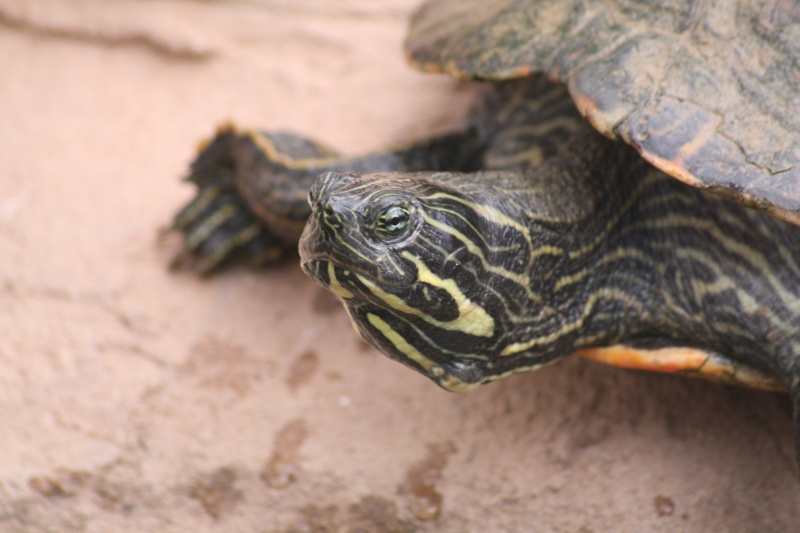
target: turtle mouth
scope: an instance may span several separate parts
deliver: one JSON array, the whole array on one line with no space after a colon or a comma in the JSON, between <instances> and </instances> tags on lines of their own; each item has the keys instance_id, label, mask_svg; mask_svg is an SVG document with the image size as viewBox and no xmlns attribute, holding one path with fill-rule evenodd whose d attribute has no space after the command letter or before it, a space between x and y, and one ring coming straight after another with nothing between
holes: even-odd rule
<instances>
[{"instance_id":1,"label":"turtle mouth","mask_svg":"<svg viewBox=\"0 0 800 533\"><path fill-rule=\"evenodd\" d=\"M372 278L378 277L377 272L371 272L358 262L331 253L324 245L320 245L315 239L307 239L301 242L300 248L301 268L306 274L324 285L329 286L331 277L336 275L335 271L339 270L339 276L342 272L360 274Z\"/></svg>"},{"instance_id":2,"label":"turtle mouth","mask_svg":"<svg viewBox=\"0 0 800 533\"><path fill-rule=\"evenodd\" d=\"M300 263L301 268L306 275L326 287L330 287L328 272L329 261L322 259L302 259Z\"/></svg>"},{"instance_id":3,"label":"turtle mouth","mask_svg":"<svg viewBox=\"0 0 800 533\"><path fill-rule=\"evenodd\" d=\"M332 250L323 239L316 238L313 233L309 232L308 236L302 239L299 247L301 268L307 275L321 284L328 287L340 280L358 278L386 286L398 287L406 285L405 280L397 279L385 275L380 257L370 261L364 257L356 258Z\"/></svg>"},{"instance_id":4,"label":"turtle mouth","mask_svg":"<svg viewBox=\"0 0 800 533\"><path fill-rule=\"evenodd\" d=\"M346 286L345 293L359 292L358 288L365 283L374 284L387 288L396 288L407 287L409 283L383 276L378 268L368 269L358 262L343 261L339 258L334 258L327 254L322 254L312 257L302 257L300 265L305 274L327 288L337 293Z\"/></svg>"},{"instance_id":5,"label":"turtle mouth","mask_svg":"<svg viewBox=\"0 0 800 533\"><path fill-rule=\"evenodd\" d=\"M354 276L359 276L356 272L348 268L339 266L335 262L325 259L315 258L301 261L301 267L305 274L324 288L332 292L341 299L343 303L353 300L354 298L359 301L362 299L360 289L361 283L354 283Z\"/></svg>"}]
</instances>

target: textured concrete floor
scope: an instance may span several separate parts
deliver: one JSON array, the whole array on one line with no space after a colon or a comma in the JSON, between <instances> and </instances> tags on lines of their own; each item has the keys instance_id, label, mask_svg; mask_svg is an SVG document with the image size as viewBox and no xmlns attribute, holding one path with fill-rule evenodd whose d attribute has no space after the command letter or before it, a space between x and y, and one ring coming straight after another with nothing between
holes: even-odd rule
<instances>
[{"instance_id":1,"label":"textured concrete floor","mask_svg":"<svg viewBox=\"0 0 800 533\"><path fill-rule=\"evenodd\" d=\"M178 241L157 236L192 190L180 182L197 141L223 120L308 133L350 153L447 129L460 121L470 96L470 87L408 71L399 52L406 16L418 0L84 1L50 0L31 2L0 0L0 377L0 532L118 532L609 531L793 531L800 515L800 486L793 466L789 403L785 397L675 378L621 371L574 359L488 386L468 395L450 395L360 343L337 304L290 263L261 273L238 268L208 280L166 270Z\"/></svg>"}]
</instances>

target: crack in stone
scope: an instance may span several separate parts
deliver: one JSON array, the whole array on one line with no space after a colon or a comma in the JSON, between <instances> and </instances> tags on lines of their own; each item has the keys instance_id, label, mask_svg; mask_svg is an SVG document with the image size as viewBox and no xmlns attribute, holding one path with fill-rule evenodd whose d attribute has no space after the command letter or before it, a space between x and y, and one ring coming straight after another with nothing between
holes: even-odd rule
<instances>
[{"instance_id":1,"label":"crack in stone","mask_svg":"<svg viewBox=\"0 0 800 533\"><path fill-rule=\"evenodd\" d=\"M168 58L192 61L201 61L209 58L214 54L213 50L183 43L173 42L139 30L122 30L111 32L96 29L82 28L30 20L18 14L13 13L4 6L0 6L0 25L35 35L56 39L61 39L84 42L107 47L141 47Z\"/></svg>"}]
</instances>

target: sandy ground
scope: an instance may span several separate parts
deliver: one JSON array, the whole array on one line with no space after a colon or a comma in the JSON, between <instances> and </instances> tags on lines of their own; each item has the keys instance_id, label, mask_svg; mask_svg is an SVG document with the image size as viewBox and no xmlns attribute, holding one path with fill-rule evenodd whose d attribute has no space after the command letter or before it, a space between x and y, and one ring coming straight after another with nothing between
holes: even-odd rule
<instances>
[{"instance_id":1,"label":"sandy ground","mask_svg":"<svg viewBox=\"0 0 800 533\"><path fill-rule=\"evenodd\" d=\"M470 97L469 87L408 71L399 52L407 14L418 0L44 1L0 0L0 430L0 530L4 532L191 532L742 531L798 531L800 485L793 465L789 403L785 397L670 377L622 371L571 359L532 374L510 378L467 395L452 395L366 347L353 333L342 310L292 263L261 272L238 268L207 280L165 268L179 242L157 237L193 190L181 181L197 141L223 120L308 133L350 153L443 130L459 122Z\"/></svg>"}]
</instances>

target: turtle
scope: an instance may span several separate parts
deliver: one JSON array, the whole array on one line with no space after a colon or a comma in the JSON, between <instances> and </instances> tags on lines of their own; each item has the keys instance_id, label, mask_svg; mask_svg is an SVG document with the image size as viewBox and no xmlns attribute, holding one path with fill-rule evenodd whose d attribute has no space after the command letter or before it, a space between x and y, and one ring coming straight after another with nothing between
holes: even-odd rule
<instances>
[{"instance_id":1,"label":"turtle","mask_svg":"<svg viewBox=\"0 0 800 533\"><path fill-rule=\"evenodd\" d=\"M184 234L184 247L174 265L191 264L206 275L238 256L260 265L277 261L298 245L302 270L339 298L359 335L386 355L418 371L446 390L463 391L576 354L617 366L692 375L790 393L794 409L796 453L800 460L800 71L800 8L791 2L729 0L646 3L629 0L427 0L412 16L404 48L409 63L422 71L445 73L480 87L465 127L453 132L360 155L342 155L315 140L292 133L243 129L227 123L201 146L188 174L198 193L175 217L174 226Z\"/></svg>"}]
</instances>

